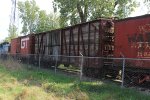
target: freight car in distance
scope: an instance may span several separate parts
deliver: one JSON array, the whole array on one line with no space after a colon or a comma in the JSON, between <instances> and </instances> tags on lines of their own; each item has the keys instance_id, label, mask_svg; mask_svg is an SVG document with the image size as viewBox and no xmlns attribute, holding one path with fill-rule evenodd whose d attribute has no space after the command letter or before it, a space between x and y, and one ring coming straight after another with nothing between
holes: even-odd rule
<instances>
[{"instance_id":1,"label":"freight car in distance","mask_svg":"<svg viewBox=\"0 0 150 100\"><path fill-rule=\"evenodd\" d=\"M0 54L6 54L10 52L10 46L9 42L3 42L1 43L0 44Z\"/></svg>"}]
</instances>

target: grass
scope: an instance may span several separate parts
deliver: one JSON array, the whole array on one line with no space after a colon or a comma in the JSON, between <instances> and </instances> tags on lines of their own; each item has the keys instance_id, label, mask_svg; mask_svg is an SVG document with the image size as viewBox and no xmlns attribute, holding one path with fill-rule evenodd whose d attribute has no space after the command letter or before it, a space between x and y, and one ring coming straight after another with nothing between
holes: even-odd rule
<instances>
[{"instance_id":1,"label":"grass","mask_svg":"<svg viewBox=\"0 0 150 100\"><path fill-rule=\"evenodd\" d=\"M29 69L22 67L21 69L20 66L24 66L19 64L14 64L10 61L6 62L1 62L0 60L0 100L149 100L150 96L145 94L140 93L135 90L127 89L122 89L118 86L117 85L112 83L110 84L98 81L92 82L80 82L78 78L76 78L61 74L56 74L52 71L44 70L39 70L35 68ZM11 64L12 67L10 67L10 62ZM16 62L12 61L14 62L13 63L18 63ZM8 66L9 64L9 67L5 67Z\"/></svg>"}]
</instances>

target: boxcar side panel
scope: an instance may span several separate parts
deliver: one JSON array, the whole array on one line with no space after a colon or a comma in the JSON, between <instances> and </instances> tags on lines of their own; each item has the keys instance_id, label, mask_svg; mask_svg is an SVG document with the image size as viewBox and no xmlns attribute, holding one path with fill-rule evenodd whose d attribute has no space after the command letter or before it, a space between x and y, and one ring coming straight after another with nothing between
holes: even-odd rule
<instances>
[{"instance_id":1,"label":"boxcar side panel","mask_svg":"<svg viewBox=\"0 0 150 100\"><path fill-rule=\"evenodd\" d=\"M114 50L115 57L121 57L121 55L123 55L127 58L150 58L150 25L150 16L140 16L142 17L137 17L129 19L126 19L118 21L115 22L115 52ZM143 61L132 61L127 63L133 67L148 68L150 68L150 63L146 63Z\"/></svg>"},{"instance_id":2,"label":"boxcar side panel","mask_svg":"<svg viewBox=\"0 0 150 100\"><path fill-rule=\"evenodd\" d=\"M20 38L19 37L11 40L11 44L10 53L13 54L20 53L20 48L21 50L20 45Z\"/></svg>"},{"instance_id":3,"label":"boxcar side panel","mask_svg":"<svg viewBox=\"0 0 150 100\"><path fill-rule=\"evenodd\" d=\"M112 27L114 26L110 24L114 24L113 23L111 19L101 19L97 20L80 24L66 28L62 30L62 39L61 43L62 47L62 55L73 56L80 56L80 53L82 53L82 55L90 57L106 57L113 54L113 52L110 53L111 50L112 52L112 45L110 45L112 42L113 41L108 42L105 41L106 37L104 36L108 33L112 33ZM86 59L85 64L86 67L100 68L104 66L103 65L102 60L94 59ZM72 62L69 58L67 62L71 63L74 62L75 64L75 59L72 58ZM108 45L110 46L109 51L106 46L108 46ZM113 39L108 39L111 40ZM64 58L63 60L65 60Z\"/></svg>"}]
</instances>

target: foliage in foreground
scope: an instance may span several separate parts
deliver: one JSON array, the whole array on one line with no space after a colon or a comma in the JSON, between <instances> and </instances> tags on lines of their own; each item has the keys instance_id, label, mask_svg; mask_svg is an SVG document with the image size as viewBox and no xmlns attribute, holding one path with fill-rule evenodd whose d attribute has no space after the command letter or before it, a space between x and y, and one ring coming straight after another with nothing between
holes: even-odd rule
<instances>
[{"instance_id":1,"label":"foliage in foreground","mask_svg":"<svg viewBox=\"0 0 150 100\"><path fill-rule=\"evenodd\" d=\"M70 77L66 75L58 73L56 75L55 73L51 71L33 68L31 69L17 67L16 70L12 64L13 68L9 67L4 67L4 64L3 66L1 61L0 63L0 99L9 100L60 100L149 100L150 96L142 94L139 93L134 90L128 89L122 89L116 85L114 84L109 84L101 82L81 82L77 79L73 77ZM18 66L18 63L13 65Z\"/></svg>"}]
</instances>

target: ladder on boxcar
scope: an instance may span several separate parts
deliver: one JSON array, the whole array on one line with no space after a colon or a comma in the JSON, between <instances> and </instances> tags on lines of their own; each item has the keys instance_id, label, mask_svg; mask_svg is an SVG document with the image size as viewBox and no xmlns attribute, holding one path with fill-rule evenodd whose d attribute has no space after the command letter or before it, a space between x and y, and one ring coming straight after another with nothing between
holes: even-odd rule
<instances>
[{"instance_id":1,"label":"ladder on boxcar","mask_svg":"<svg viewBox=\"0 0 150 100\"><path fill-rule=\"evenodd\" d=\"M103 48L102 53L103 57L110 58L108 57L113 57L114 47L114 33L110 32L105 32L103 36L103 40L102 38L103 44ZM111 59L104 59L103 63L104 61L104 67L108 67L106 66L110 67L108 66L113 66L113 60Z\"/></svg>"}]
</instances>

